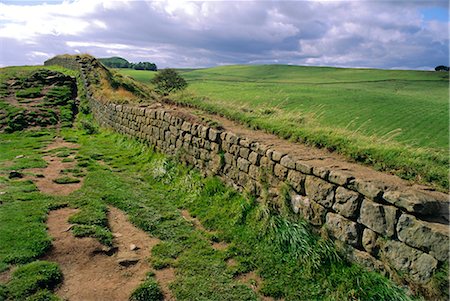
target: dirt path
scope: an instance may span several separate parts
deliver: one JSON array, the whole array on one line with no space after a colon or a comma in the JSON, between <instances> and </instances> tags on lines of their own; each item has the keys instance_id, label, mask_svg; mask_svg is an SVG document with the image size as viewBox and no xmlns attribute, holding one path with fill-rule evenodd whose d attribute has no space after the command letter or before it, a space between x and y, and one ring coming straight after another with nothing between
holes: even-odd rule
<instances>
[{"instance_id":1,"label":"dirt path","mask_svg":"<svg viewBox=\"0 0 450 301\"><path fill-rule=\"evenodd\" d=\"M26 176L33 181L41 192L52 195L68 195L82 186L83 182L83 177L79 178L80 182L76 183L60 184L55 183L54 180L62 176L62 171L76 167L76 162L73 155L66 157L74 161L70 162L62 162L66 158L56 156L56 154L50 154L43 157L43 158L47 163L47 167L43 168L34 168L23 170L30 175ZM45 148L45 151L49 152L56 149L61 149L65 148L71 150L76 150L79 146L73 143L67 142L60 138L56 138L54 142L53 142Z\"/></svg>"},{"instance_id":2,"label":"dirt path","mask_svg":"<svg viewBox=\"0 0 450 301\"><path fill-rule=\"evenodd\" d=\"M43 259L56 262L60 265L64 276L64 281L61 287L55 292L61 297L70 301L93 301L112 300L116 301L127 300L132 292L145 278L150 268L147 260L150 255L151 248L159 242L159 240L148 236L145 232L133 226L128 220L125 214L116 208L111 207L109 213L109 222L111 229L115 235L114 242L114 248L108 250L93 238L76 238L67 229L71 226L66 220L78 210L65 208L50 212L47 223L49 234L54 238L53 250ZM165 284L174 279L166 275ZM167 294L168 299L172 298Z\"/></svg>"}]
</instances>

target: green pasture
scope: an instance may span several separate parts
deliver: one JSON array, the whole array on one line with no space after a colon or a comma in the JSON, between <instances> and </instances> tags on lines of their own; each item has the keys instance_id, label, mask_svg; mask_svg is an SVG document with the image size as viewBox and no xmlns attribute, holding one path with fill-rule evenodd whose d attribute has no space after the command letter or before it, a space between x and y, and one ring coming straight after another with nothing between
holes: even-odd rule
<instances>
[{"instance_id":1,"label":"green pasture","mask_svg":"<svg viewBox=\"0 0 450 301\"><path fill-rule=\"evenodd\" d=\"M120 68L122 69L112 69L115 71L121 74L129 76L136 80L141 82L144 83L150 83L150 81L156 74L157 73L153 71L143 70L137 70L125 68Z\"/></svg>"},{"instance_id":2,"label":"green pasture","mask_svg":"<svg viewBox=\"0 0 450 301\"><path fill-rule=\"evenodd\" d=\"M286 112L312 116L318 124L328 127L336 127L358 132L365 135L374 135L380 137L388 136L399 142L419 147L440 148L445 149L449 146L448 124L449 120L448 87L448 78L443 78L444 73L417 71L400 71L287 66L273 65L261 66L229 66L198 70L182 74L190 82L190 90L201 96L207 96L210 102L219 102L221 106L239 109L245 108L254 110L263 107L274 107Z\"/></svg>"}]
</instances>

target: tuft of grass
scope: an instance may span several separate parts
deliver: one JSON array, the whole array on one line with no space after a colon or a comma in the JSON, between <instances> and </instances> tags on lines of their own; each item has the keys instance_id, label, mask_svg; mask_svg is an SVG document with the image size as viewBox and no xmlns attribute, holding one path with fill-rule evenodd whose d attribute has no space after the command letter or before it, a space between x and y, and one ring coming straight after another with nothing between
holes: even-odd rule
<instances>
[{"instance_id":1,"label":"tuft of grass","mask_svg":"<svg viewBox=\"0 0 450 301\"><path fill-rule=\"evenodd\" d=\"M68 184L79 183L81 181L80 179L67 176L63 176L55 179L52 181L58 184Z\"/></svg>"},{"instance_id":2,"label":"tuft of grass","mask_svg":"<svg viewBox=\"0 0 450 301\"><path fill-rule=\"evenodd\" d=\"M165 298L158 284L154 279L150 278L145 281L133 292L129 299L131 301L161 301Z\"/></svg>"},{"instance_id":3,"label":"tuft of grass","mask_svg":"<svg viewBox=\"0 0 450 301\"><path fill-rule=\"evenodd\" d=\"M36 98L42 96L41 90L42 92L42 87L29 87L31 88L22 89L17 91L16 93L16 97L21 98Z\"/></svg>"},{"instance_id":4,"label":"tuft of grass","mask_svg":"<svg viewBox=\"0 0 450 301\"><path fill-rule=\"evenodd\" d=\"M15 300L24 300L27 296L32 295L40 290L45 290L43 289L52 290L62 281L63 276L61 271L57 264L55 263L44 261L35 261L28 264L21 266L13 272L11 281L7 284L8 295ZM34 300L38 300L37 297L36 294Z\"/></svg>"}]
</instances>

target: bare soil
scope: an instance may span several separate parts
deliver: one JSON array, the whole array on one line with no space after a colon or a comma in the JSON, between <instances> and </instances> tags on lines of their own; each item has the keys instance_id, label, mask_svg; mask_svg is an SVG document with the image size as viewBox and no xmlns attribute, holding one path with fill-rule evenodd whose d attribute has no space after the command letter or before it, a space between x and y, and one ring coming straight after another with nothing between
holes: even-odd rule
<instances>
[{"instance_id":1,"label":"bare soil","mask_svg":"<svg viewBox=\"0 0 450 301\"><path fill-rule=\"evenodd\" d=\"M239 275L236 279L240 282L247 285L248 286L255 292L262 301L275 301L276 299L262 295L260 292L260 288L263 281L261 277L257 275L254 271L252 271L247 273ZM279 300L283 300L285 299L281 299Z\"/></svg>"},{"instance_id":2,"label":"bare soil","mask_svg":"<svg viewBox=\"0 0 450 301\"><path fill-rule=\"evenodd\" d=\"M75 167L77 161L69 162L62 162L64 158L58 157L54 154L50 154L43 157L43 159L49 164L44 168L35 168L23 170L28 174L26 178L33 181L41 192L52 195L68 195L82 187L83 182L83 178L80 178L80 183L58 184L53 181L62 176L61 171ZM78 148L78 145L65 141L58 137L54 142L47 146L45 151L49 151L61 148L66 148L74 150ZM67 157L73 159L74 155Z\"/></svg>"},{"instance_id":3,"label":"bare soil","mask_svg":"<svg viewBox=\"0 0 450 301\"><path fill-rule=\"evenodd\" d=\"M110 228L115 234L113 250L117 247L116 252L111 252L96 240L92 238L75 238L69 230L70 226L67 219L78 210L65 208L50 212L47 223L49 233L54 239L52 251L43 259L56 262L60 265L64 276L64 282L55 293L66 300L77 301L128 300L129 296L145 278L150 268L148 261L152 247L158 243L158 239L150 237L143 231L133 226L128 220L125 214L116 208L110 207L108 217ZM173 300L168 289L168 285L174 278L174 271L166 269L156 273L156 277L163 289L167 300ZM118 262L128 261L133 263L123 265ZM131 251L132 244L136 247Z\"/></svg>"}]
</instances>

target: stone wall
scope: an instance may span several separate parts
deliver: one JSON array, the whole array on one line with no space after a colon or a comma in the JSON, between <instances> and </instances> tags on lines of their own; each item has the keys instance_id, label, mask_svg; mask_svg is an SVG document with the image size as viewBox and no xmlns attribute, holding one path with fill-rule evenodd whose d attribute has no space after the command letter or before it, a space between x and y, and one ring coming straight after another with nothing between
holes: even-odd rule
<instances>
[{"instance_id":1,"label":"stone wall","mask_svg":"<svg viewBox=\"0 0 450 301\"><path fill-rule=\"evenodd\" d=\"M346 249L349 258L367 267L384 272L392 276L396 275L409 282L424 285L429 282L437 269L448 262L449 252L448 198L446 194L406 185L393 185L371 181L351 172L329 166L320 166L252 140L235 134L229 131L220 130L194 122L175 111L161 107L142 107L99 102L90 97L90 102L94 118L103 126L129 136L135 137L152 145L161 152L177 156L182 162L196 167L208 175L217 175L227 183L242 191L246 191L260 197L277 198L281 187L288 189L292 210L303 217L316 227L324 227L332 237Z\"/></svg>"}]
</instances>

